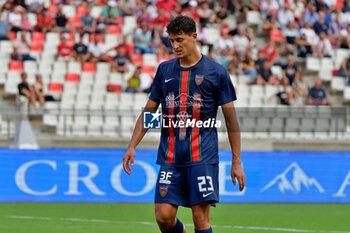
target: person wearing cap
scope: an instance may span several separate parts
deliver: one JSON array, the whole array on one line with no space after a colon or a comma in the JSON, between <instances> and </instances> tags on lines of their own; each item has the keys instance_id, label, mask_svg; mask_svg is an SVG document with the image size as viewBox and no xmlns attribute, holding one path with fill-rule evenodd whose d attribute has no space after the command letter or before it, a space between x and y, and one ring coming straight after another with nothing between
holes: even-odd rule
<instances>
[{"instance_id":1,"label":"person wearing cap","mask_svg":"<svg viewBox=\"0 0 350 233\"><path fill-rule=\"evenodd\" d=\"M105 22L105 24L118 24L118 18L120 15L120 13L117 7L117 2L114 0L108 0L107 4L102 10L101 17L102 15Z\"/></svg>"}]
</instances>

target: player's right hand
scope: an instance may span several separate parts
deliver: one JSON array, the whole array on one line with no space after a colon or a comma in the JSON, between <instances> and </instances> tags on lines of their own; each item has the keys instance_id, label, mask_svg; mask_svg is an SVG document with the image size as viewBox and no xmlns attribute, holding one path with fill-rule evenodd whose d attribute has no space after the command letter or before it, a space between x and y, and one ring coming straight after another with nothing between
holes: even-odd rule
<instances>
[{"instance_id":1,"label":"player's right hand","mask_svg":"<svg viewBox=\"0 0 350 233\"><path fill-rule=\"evenodd\" d=\"M123 167L125 172L129 175L131 174L131 170L130 165L133 166L134 164L135 153L135 149L133 148L128 148L123 158Z\"/></svg>"}]
</instances>

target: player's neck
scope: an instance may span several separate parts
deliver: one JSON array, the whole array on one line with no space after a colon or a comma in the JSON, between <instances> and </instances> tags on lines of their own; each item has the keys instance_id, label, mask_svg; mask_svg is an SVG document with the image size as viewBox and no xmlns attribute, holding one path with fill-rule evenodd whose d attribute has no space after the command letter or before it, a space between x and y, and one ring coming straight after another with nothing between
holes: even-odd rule
<instances>
[{"instance_id":1,"label":"player's neck","mask_svg":"<svg viewBox=\"0 0 350 233\"><path fill-rule=\"evenodd\" d=\"M196 50L197 51L184 58L179 59L180 66L184 68L188 68L193 66L197 64L201 59L202 58L202 54L200 53Z\"/></svg>"}]
</instances>

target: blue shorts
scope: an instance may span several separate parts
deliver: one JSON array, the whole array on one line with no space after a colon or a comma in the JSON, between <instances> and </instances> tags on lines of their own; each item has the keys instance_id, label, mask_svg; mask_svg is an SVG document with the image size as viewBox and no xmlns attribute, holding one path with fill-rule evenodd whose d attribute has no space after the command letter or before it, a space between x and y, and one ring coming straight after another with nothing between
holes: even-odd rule
<instances>
[{"instance_id":1,"label":"blue shorts","mask_svg":"<svg viewBox=\"0 0 350 233\"><path fill-rule=\"evenodd\" d=\"M219 201L218 165L219 164L210 164L206 165L200 165L185 167L178 167L166 165L161 165L157 180L155 194L155 203L167 203L185 207L189 207L204 202L209 202L213 205Z\"/></svg>"}]
</instances>

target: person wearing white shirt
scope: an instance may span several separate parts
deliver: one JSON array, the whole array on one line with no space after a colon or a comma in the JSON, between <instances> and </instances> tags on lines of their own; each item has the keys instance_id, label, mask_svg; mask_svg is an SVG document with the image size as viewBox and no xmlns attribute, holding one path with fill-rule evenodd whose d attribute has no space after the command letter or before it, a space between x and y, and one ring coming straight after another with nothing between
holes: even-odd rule
<instances>
[{"instance_id":1,"label":"person wearing white shirt","mask_svg":"<svg viewBox=\"0 0 350 233\"><path fill-rule=\"evenodd\" d=\"M105 52L103 44L99 43L99 38L100 37L96 36L94 37L94 41L89 44L88 49L88 60L90 60L92 62L106 61L107 59L107 58L104 52Z\"/></svg>"},{"instance_id":2,"label":"person wearing white shirt","mask_svg":"<svg viewBox=\"0 0 350 233\"><path fill-rule=\"evenodd\" d=\"M319 39L315 47L315 51L314 52L315 56L322 58L325 57L331 57L332 51L333 50L330 42L327 37L325 32L323 31L321 31L319 37Z\"/></svg>"},{"instance_id":3,"label":"person wearing white shirt","mask_svg":"<svg viewBox=\"0 0 350 233\"><path fill-rule=\"evenodd\" d=\"M289 8L289 4L285 4L285 6L278 11L278 13L277 17L278 21L283 28L287 26L286 25L290 22L292 22L294 21L294 17L293 13Z\"/></svg>"},{"instance_id":4,"label":"person wearing white shirt","mask_svg":"<svg viewBox=\"0 0 350 233\"><path fill-rule=\"evenodd\" d=\"M221 53L225 50L225 51L229 51L229 54L233 54L234 52L234 42L232 37L233 36L229 34L229 30L223 30L222 33L222 37L219 39L218 44L219 49Z\"/></svg>"},{"instance_id":5,"label":"person wearing white shirt","mask_svg":"<svg viewBox=\"0 0 350 233\"><path fill-rule=\"evenodd\" d=\"M12 28L10 29L13 31L17 32L23 30L22 23L22 18L21 11L22 7L20 6L16 6L13 11L9 13L8 18L8 22Z\"/></svg>"},{"instance_id":6,"label":"person wearing white shirt","mask_svg":"<svg viewBox=\"0 0 350 233\"><path fill-rule=\"evenodd\" d=\"M236 49L240 56L244 56L249 48L249 41L246 35L245 34L245 30L242 28L238 28L237 32L237 36L236 34L233 39Z\"/></svg>"},{"instance_id":7,"label":"person wearing white shirt","mask_svg":"<svg viewBox=\"0 0 350 233\"><path fill-rule=\"evenodd\" d=\"M300 34L305 34L306 36L306 41L311 44L314 45L317 43L317 36L315 32L311 27L310 22L305 22L304 28L303 28L300 30Z\"/></svg>"}]
</instances>

